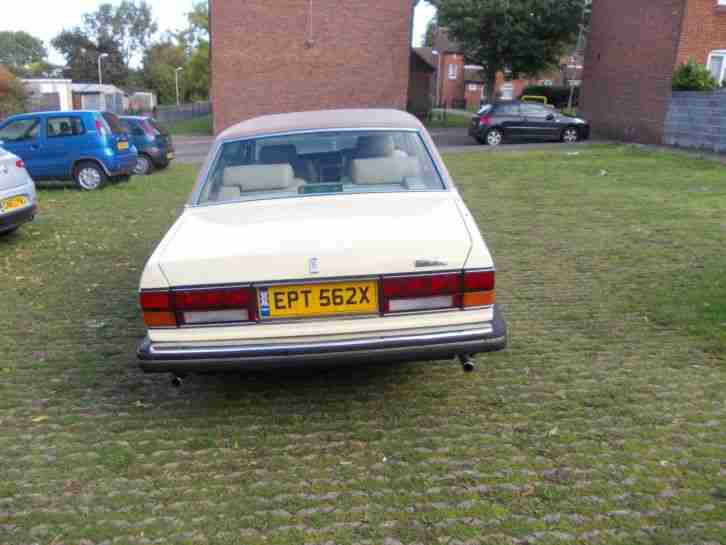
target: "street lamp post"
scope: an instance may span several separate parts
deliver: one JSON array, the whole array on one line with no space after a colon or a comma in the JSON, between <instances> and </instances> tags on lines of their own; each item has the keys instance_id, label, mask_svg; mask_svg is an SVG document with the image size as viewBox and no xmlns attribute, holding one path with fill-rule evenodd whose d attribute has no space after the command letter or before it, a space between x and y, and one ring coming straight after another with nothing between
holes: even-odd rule
<instances>
[{"instance_id":1,"label":"street lamp post","mask_svg":"<svg viewBox=\"0 0 726 545\"><path fill-rule=\"evenodd\" d=\"M99 55L98 60L98 67L99 85L103 85L102 68L102 59L110 57L108 53L103 53Z\"/></svg>"},{"instance_id":2,"label":"street lamp post","mask_svg":"<svg viewBox=\"0 0 726 545\"><path fill-rule=\"evenodd\" d=\"M177 106L180 106L181 103L180 98L180 90L179 75L180 73L183 69L183 67L178 67L175 71L176 92L177 102Z\"/></svg>"}]
</instances>

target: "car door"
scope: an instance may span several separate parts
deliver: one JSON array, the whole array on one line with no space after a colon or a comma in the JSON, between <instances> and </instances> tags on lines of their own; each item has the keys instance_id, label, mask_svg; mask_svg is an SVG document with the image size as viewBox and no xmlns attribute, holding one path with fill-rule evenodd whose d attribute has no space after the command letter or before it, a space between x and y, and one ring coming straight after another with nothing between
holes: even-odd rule
<instances>
[{"instance_id":1,"label":"car door","mask_svg":"<svg viewBox=\"0 0 726 545\"><path fill-rule=\"evenodd\" d=\"M41 119L37 117L24 117L7 121L0 129L0 146L14 154L23 160L30 175L35 179L44 178L45 172L42 156L43 150L43 136L41 128Z\"/></svg>"},{"instance_id":2,"label":"car door","mask_svg":"<svg viewBox=\"0 0 726 545\"><path fill-rule=\"evenodd\" d=\"M44 159L49 176L60 179L69 177L75 160L80 157L86 130L79 116L67 115L54 115L47 118L45 124L46 144L45 148Z\"/></svg>"},{"instance_id":3,"label":"car door","mask_svg":"<svg viewBox=\"0 0 726 545\"><path fill-rule=\"evenodd\" d=\"M522 138L524 120L521 113L520 106L518 103L502 103L497 105L493 112L494 124L500 126L504 131L507 138L516 139Z\"/></svg>"},{"instance_id":4,"label":"car door","mask_svg":"<svg viewBox=\"0 0 726 545\"><path fill-rule=\"evenodd\" d=\"M545 106L532 103L522 103L521 107L523 112L525 128L524 132L528 139L541 140L549 140L556 139L558 134L559 128L556 113L551 109Z\"/></svg>"}]
</instances>

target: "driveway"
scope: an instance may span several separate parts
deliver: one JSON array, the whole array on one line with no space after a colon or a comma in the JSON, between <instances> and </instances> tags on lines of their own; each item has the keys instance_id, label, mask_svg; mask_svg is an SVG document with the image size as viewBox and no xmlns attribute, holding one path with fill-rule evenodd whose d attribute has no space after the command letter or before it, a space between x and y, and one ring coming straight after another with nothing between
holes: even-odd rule
<instances>
[{"instance_id":1,"label":"driveway","mask_svg":"<svg viewBox=\"0 0 726 545\"><path fill-rule=\"evenodd\" d=\"M550 148L557 149L563 146L559 143L538 143L505 145L498 148L494 148L480 145L469 136L465 128L451 128L447 129L433 129L431 134L441 153L456 153L478 151L486 152L499 151L523 151L533 149L546 149ZM213 137L198 136L190 137L178 136L174 138L177 156L177 161L183 164L198 164L204 161L210 148L214 141Z\"/></svg>"}]
</instances>

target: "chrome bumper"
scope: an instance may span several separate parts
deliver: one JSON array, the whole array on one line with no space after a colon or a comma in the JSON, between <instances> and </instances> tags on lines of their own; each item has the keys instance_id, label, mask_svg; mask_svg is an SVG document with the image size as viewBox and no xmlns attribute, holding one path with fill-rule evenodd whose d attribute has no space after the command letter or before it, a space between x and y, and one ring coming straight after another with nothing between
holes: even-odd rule
<instances>
[{"instance_id":1,"label":"chrome bumper","mask_svg":"<svg viewBox=\"0 0 726 545\"><path fill-rule=\"evenodd\" d=\"M310 343L268 344L237 346L189 346L152 343L148 337L141 344L138 351L141 369L147 373L164 372L215 372L293 367L307 365L348 365L366 363L385 363L453 358L460 355L471 355L505 349L507 342L506 326L500 312L496 308L494 321L472 328L445 332Z\"/></svg>"}]
</instances>

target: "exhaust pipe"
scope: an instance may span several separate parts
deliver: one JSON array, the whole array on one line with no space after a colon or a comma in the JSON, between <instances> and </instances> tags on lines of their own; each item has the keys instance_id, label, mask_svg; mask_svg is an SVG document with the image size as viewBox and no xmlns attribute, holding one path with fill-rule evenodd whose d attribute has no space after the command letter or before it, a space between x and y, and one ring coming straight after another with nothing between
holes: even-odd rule
<instances>
[{"instance_id":1,"label":"exhaust pipe","mask_svg":"<svg viewBox=\"0 0 726 545\"><path fill-rule=\"evenodd\" d=\"M474 362L469 355L460 355L459 358L464 372L469 373L475 371L476 367Z\"/></svg>"}]
</instances>

